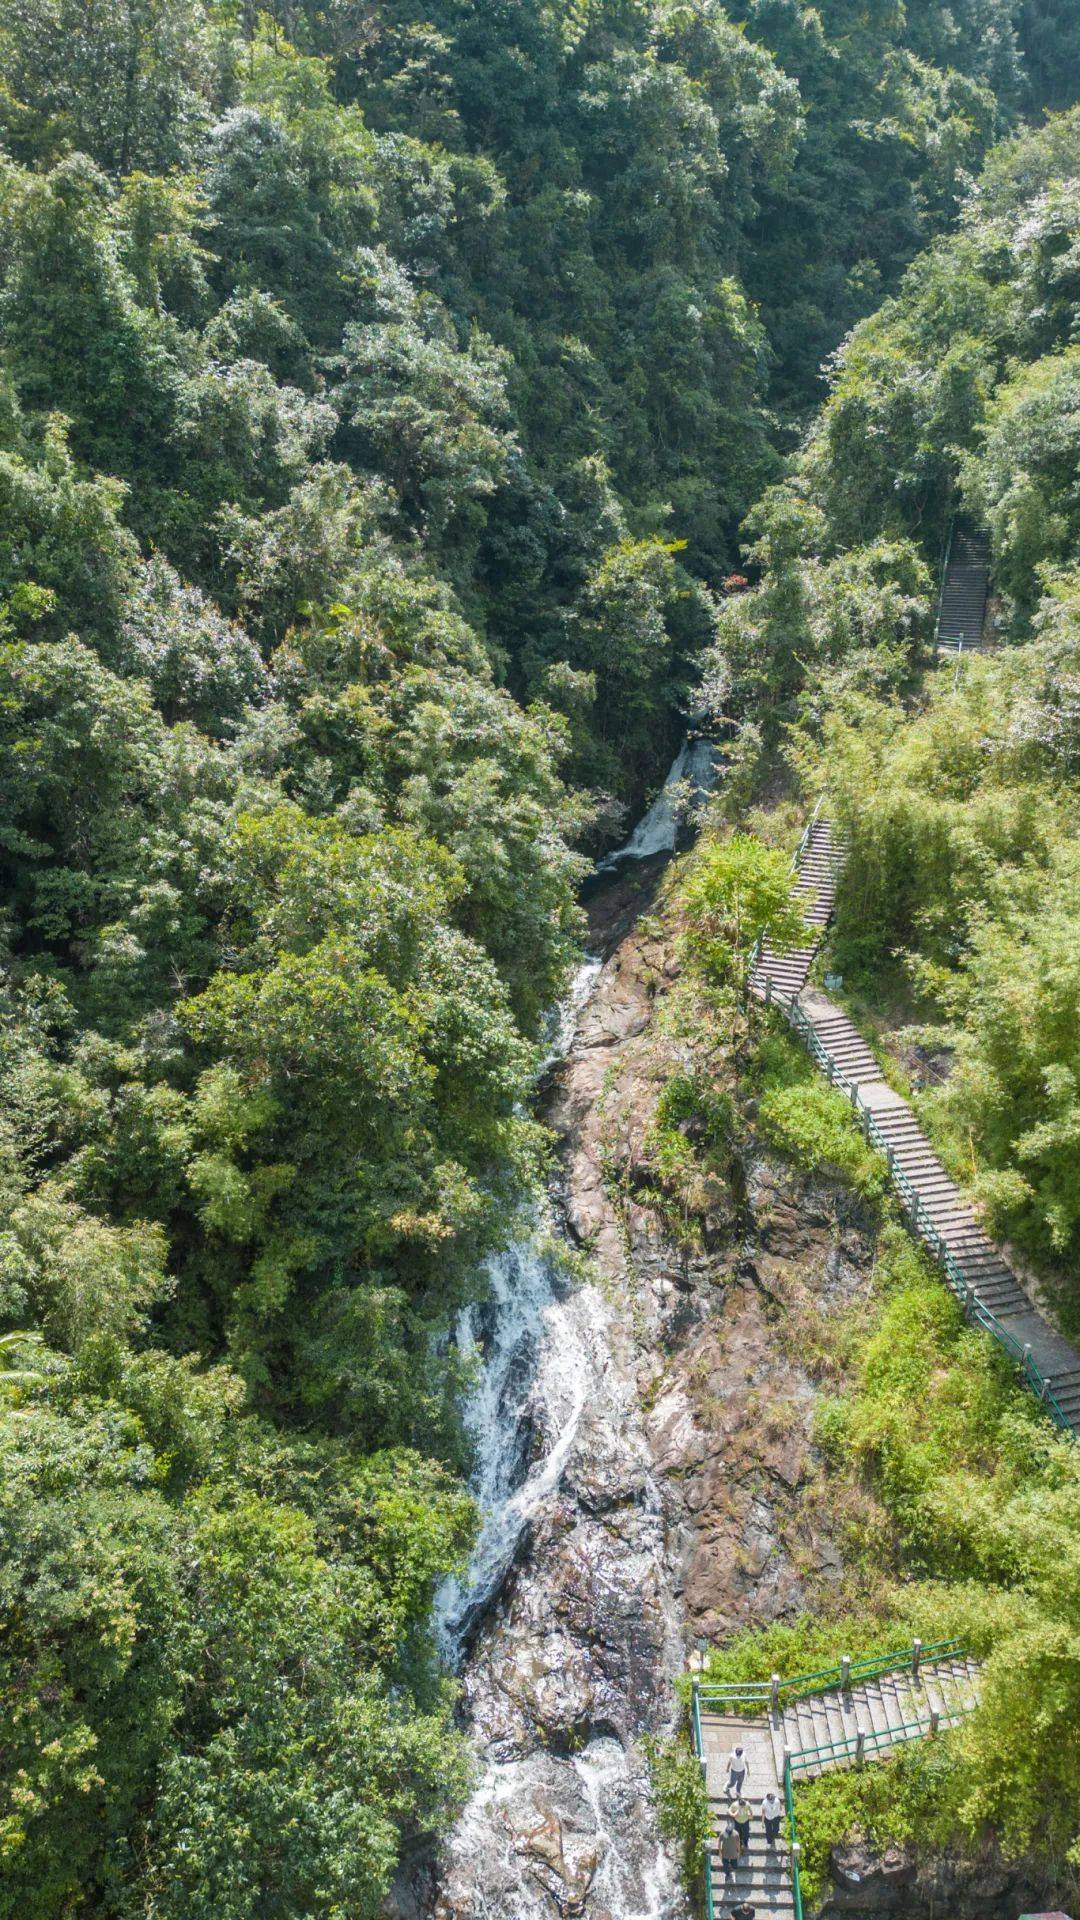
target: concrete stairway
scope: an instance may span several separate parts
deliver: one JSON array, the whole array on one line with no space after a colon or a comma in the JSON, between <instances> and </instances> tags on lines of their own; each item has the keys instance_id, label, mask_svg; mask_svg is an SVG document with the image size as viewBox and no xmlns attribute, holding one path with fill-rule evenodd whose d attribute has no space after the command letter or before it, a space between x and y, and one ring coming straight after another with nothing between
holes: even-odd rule
<instances>
[{"instance_id":1,"label":"concrete stairway","mask_svg":"<svg viewBox=\"0 0 1080 1920\"><path fill-rule=\"evenodd\" d=\"M808 925L809 937L806 945L781 953L775 952L766 940L762 944L750 973L750 989L756 998L766 999L773 995L795 998L805 985L812 962L834 909L836 885L843 863L844 847L834 836L830 821L813 822L797 859L795 897Z\"/></svg>"},{"instance_id":2,"label":"concrete stairway","mask_svg":"<svg viewBox=\"0 0 1080 1920\"><path fill-rule=\"evenodd\" d=\"M833 839L829 820L816 818L799 855L800 892L813 901L814 941L796 954L774 956L764 946L751 970L750 985L755 996L773 1001L792 1023L831 1082L851 1097L872 1141L884 1154L913 1231L931 1248L971 1318L1002 1342L1032 1387L1069 1431L1080 1436L1080 1353L1039 1313L1000 1250L989 1240L974 1211L937 1156L908 1103L886 1083L872 1051L846 1014L819 990L805 988L806 977L832 911L845 848Z\"/></svg>"},{"instance_id":3,"label":"concrete stairway","mask_svg":"<svg viewBox=\"0 0 1080 1920\"><path fill-rule=\"evenodd\" d=\"M702 1755L715 1839L707 1860L712 1886L713 1910L717 1916L742 1900L754 1906L758 1915L776 1916L776 1920L787 1920L795 1913L795 1896L789 1849L783 1837L774 1851L766 1849L760 1809L765 1793L771 1790L784 1802L783 1775L771 1721L703 1711L701 1715ZM719 1854L720 1840L727 1823L726 1762L734 1745L743 1744L750 1765L744 1797L752 1811L750 1847L734 1871L733 1881L726 1883Z\"/></svg>"},{"instance_id":4,"label":"concrete stairway","mask_svg":"<svg viewBox=\"0 0 1080 1920\"><path fill-rule=\"evenodd\" d=\"M754 1814L748 1849L734 1869L731 1882L725 1880L719 1852L720 1842L727 1821L721 1810L717 1812L714 1826L715 1844L710 1853L713 1911L719 1917L732 1906L745 1902L755 1908L756 1920L772 1915L777 1920L791 1920L795 1913L794 1879L786 1840L781 1836L775 1848L767 1848L760 1816L760 1796L749 1801Z\"/></svg>"},{"instance_id":5,"label":"concrete stairway","mask_svg":"<svg viewBox=\"0 0 1080 1920\"><path fill-rule=\"evenodd\" d=\"M977 1703L979 1667L975 1660L963 1655L923 1666L918 1674L900 1671L818 1694L783 1707L770 1720L781 1774L785 1748L790 1756L793 1774L802 1780L862 1758L881 1757L910 1739L924 1737L934 1730L952 1726Z\"/></svg>"},{"instance_id":6,"label":"concrete stairway","mask_svg":"<svg viewBox=\"0 0 1080 1920\"><path fill-rule=\"evenodd\" d=\"M760 1807L765 1794L772 1789L783 1804L785 1772L790 1767L792 1781L811 1778L831 1769L887 1756L901 1743L951 1727L977 1702L979 1664L963 1655L922 1663L917 1674L909 1667L779 1704L756 1719L703 1707L700 1713L700 1746L714 1835L708 1858L712 1913L718 1918L743 1901L755 1908L758 1919L791 1920L797 1908L790 1848L783 1829L775 1847L767 1847ZM749 1763L744 1797L752 1812L749 1847L728 1880L723 1873L719 1843L728 1822L727 1759L734 1745L742 1744Z\"/></svg>"},{"instance_id":7,"label":"concrete stairway","mask_svg":"<svg viewBox=\"0 0 1080 1920\"><path fill-rule=\"evenodd\" d=\"M941 589L937 626L937 646L940 651L955 652L978 650L985 645L985 623L990 571L990 542L986 533L958 519L953 528Z\"/></svg>"}]
</instances>

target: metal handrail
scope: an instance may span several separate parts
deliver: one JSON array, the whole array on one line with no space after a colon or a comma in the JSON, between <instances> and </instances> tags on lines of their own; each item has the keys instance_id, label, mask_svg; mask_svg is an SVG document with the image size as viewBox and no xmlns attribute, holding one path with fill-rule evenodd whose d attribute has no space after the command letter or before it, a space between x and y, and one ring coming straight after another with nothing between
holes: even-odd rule
<instances>
[{"instance_id":1,"label":"metal handrail","mask_svg":"<svg viewBox=\"0 0 1080 1920\"><path fill-rule=\"evenodd\" d=\"M704 1848L703 1870L704 1874L705 1904L706 1920L715 1920L715 1910L712 1886L712 1873L709 1846L707 1842Z\"/></svg>"},{"instance_id":2,"label":"metal handrail","mask_svg":"<svg viewBox=\"0 0 1080 1920\"><path fill-rule=\"evenodd\" d=\"M692 1682L691 1693L691 1730L693 1747L704 1775L706 1766L701 1724L700 1705L701 1685L696 1677ZM703 1850L703 1877L705 1893L705 1906L706 1920L715 1920L710 1853L710 1846L707 1840Z\"/></svg>"},{"instance_id":3,"label":"metal handrail","mask_svg":"<svg viewBox=\"0 0 1080 1920\"><path fill-rule=\"evenodd\" d=\"M811 1748L803 1748L788 1757L787 1765L792 1774L806 1771L824 1761L830 1762L849 1757L857 1758L862 1754L894 1743L898 1738L926 1734L934 1735L940 1730L945 1730L961 1716L974 1709L974 1702L957 1701L942 1714L936 1713L899 1723L892 1727L864 1729L855 1733Z\"/></svg>"},{"instance_id":4,"label":"metal handrail","mask_svg":"<svg viewBox=\"0 0 1080 1920\"><path fill-rule=\"evenodd\" d=\"M694 1676L691 1691L691 1730L695 1753L704 1771L705 1759L701 1717L702 1700L730 1702L735 1697L778 1705L781 1694L803 1699L809 1693L897 1671L918 1673L924 1662L939 1660L966 1652L962 1641L954 1639L925 1645L916 1640L901 1653L869 1657L781 1681L775 1675L768 1682L710 1686ZM799 1843L794 1800L794 1776L824 1761L833 1762L852 1757L859 1761L865 1753L890 1744L897 1739L924 1733L934 1734L970 1709L970 1703L958 1702L943 1715L939 1712L890 1728L865 1730L791 1754L785 1749L783 1767L783 1789L788 1828L794 1911L794 1920L803 1920ZM707 1841L702 1852L706 1920L716 1920L712 1883L712 1843Z\"/></svg>"},{"instance_id":5,"label":"metal handrail","mask_svg":"<svg viewBox=\"0 0 1080 1920\"><path fill-rule=\"evenodd\" d=\"M793 1889L794 1920L803 1920L803 1912L800 1873L800 1846L795 1813L792 1770L789 1757L785 1757L783 1785L785 1805L788 1823L788 1833Z\"/></svg>"},{"instance_id":6,"label":"metal handrail","mask_svg":"<svg viewBox=\"0 0 1080 1920\"><path fill-rule=\"evenodd\" d=\"M956 522L955 513L950 522L944 557L941 567L934 641L935 654L940 648L940 638L941 611Z\"/></svg>"},{"instance_id":7,"label":"metal handrail","mask_svg":"<svg viewBox=\"0 0 1080 1920\"><path fill-rule=\"evenodd\" d=\"M1061 1430L1072 1432L1069 1423L1054 1393L1049 1378L1043 1375L1026 1344L1020 1342L982 1302L946 1244L910 1179L896 1163L894 1151L862 1096L859 1083L838 1070L803 1009L795 1001L769 997L770 1004L777 1006L802 1039L811 1055L824 1067L830 1083L846 1093L869 1141L885 1156L892 1182L913 1225L936 1258L954 1295L962 1302L968 1320L986 1330L1018 1365L1024 1380Z\"/></svg>"},{"instance_id":8,"label":"metal handrail","mask_svg":"<svg viewBox=\"0 0 1080 1920\"><path fill-rule=\"evenodd\" d=\"M929 1645L914 1642L910 1648L840 1664L814 1672L798 1674L784 1680L713 1683L694 1680L692 1710L695 1742L700 1749L701 1737L700 1709L702 1702L724 1705L742 1702L749 1704L778 1704L781 1698L804 1698L858 1681L909 1670L916 1671L923 1662L944 1659L964 1652L963 1643L957 1638Z\"/></svg>"},{"instance_id":9,"label":"metal handrail","mask_svg":"<svg viewBox=\"0 0 1080 1920\"><path fill-rule=\"evenodd\" d=\"M698 1680L694 1679L692 1686L691 1709L692 1736L694 1746L699 1758L703 1758L703 1746L700 1713L700 1698L701 1686Z\"/></svg>"}]
</instances>

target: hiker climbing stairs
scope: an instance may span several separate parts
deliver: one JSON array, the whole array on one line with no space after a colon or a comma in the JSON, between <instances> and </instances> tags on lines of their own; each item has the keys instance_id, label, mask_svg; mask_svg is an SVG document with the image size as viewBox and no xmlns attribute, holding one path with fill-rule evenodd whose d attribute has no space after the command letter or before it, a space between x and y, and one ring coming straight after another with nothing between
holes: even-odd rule
<instances>
[{"instance_id":1,"label":"hiker climbing stairs","mask_svg":"<svg viewBox=\"0 0 1080 1920\"><path fill-rule=\"evenodd\" d=\"M957 518L952 528L942 581L937 622L936 644L939 651L958 653L984 649L986 645L985 629L990 569L990 546L988 534Z\"/></svg>"},{"instance_id":2,"label":"hiker climbing stairs","mask_svg":"<svg viewBox=\"0 0 1080 1920\"><path fill-rule=\"evenodd\" d=\"M779 1007L831 1082L847 1094L871 1143L882 1153L913 1231L933 1253L970 1320L991 1334L1019 1367L1025 1381L1060 1427L1080 1436L1080 1354L1039 1312L1003 1255L985 1233L974 1210L939 1159L906 1100L887 1083L872 1050L846 1014L822 992L805 984L831 915L845 847L833 834L830 822L816 813L796 855L797 897L809 901L808 942L793 953L775 954L765 942L750 966L750 991Z\"/></svg>"},{"instance_id":3,"label":"hiker climbing stairs","mask_svg":"<svg viewBox=\"0 0 1080 1920\"><path fill-rule=\"evenodd\" d=\"M948 1642L924 1651L917 1641L909 1650L786 1680L718 1686L694 1682L692 1716L695 1749L703 1766L713 1832L712 1844L706 1849L707 1908L711 1919L742 1901L776 1920L801 1915L793 1785L801 1779L886 1756L909 1740L934 1736L954 1725L977 1704L980 1668L958 1643ZM720 1842L730 1817L728 1758L738 1746L746 1755L747 1773L741 1796L750 1810L750 1844L728 1878L720 1860ZM770 1792L786 1807L788 1834L771 1848L766 1842L760 1806Z\"/></svg>"}]
</instances>

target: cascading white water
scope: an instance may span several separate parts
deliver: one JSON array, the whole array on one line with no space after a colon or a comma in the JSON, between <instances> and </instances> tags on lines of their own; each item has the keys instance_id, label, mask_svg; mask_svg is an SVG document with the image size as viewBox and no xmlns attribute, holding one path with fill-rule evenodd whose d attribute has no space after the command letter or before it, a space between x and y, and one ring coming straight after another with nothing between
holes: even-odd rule
<instances>
[{"instance_id":1,"label":"cascading white water","mask_svg":"<svg viewBox=\"0 0 1080 1920\"><path fill-rule=\"evenodd\" d=\"M556 1265L538 1218L531 1232L487 1263L488 1297L462 1311L455 1336L463 1361L473 1364L477 1382L464 1407L463 1422L472 1447L473 1467L470 1485L480 1513L480 1533L464 1577L446 1580L435 1601L435 1628L445 1662L456 1666L467 1630L496 1592L513 1560L518 1540L531 1515L557 1481L584 1403L588 1378L578 1350L561 1337ZM576 972L569 994L552 1017L550 1041L540 1072L562 1058L571 1046L578 1017L600 972L601 960L589 955ZM543 1350L560 1355L562 1364L544 1366L545 1395L561 1437L529 1473L526 1458L530 1432L530 1403Z\"/></svg>"},{"instance_id":2,"label":"cascading white water","mask_svg":"<svg viewBox=\"0 0 1080 1920\"><path fill-rule=\"evenodd\" d=\"M639 1769L618 1741L601 1735L568 1760L528 1759L489 1767L461 1819L453 1843L460 1854L487 1861L483 1884L469 1887L467 1920L550 1920L553 1913L595 1915L598 1920L662 1920L685 1911L671 1857L642 1831L642 1783ZM556 1770L562 1770L556 1789L566 1816L557 1843L523 1849L514 1832L523 1807L536 1805L538 1781L553 1787ZM534 1838L547 1843L550 1831L538 1824ZM523 1854L530 1859L532 1870L522 1871Z\"/></svg>"},{"instance_id":3,"label":"cascading white water","mask_svg":"<svg viewBox=\"0 0 1080 1920\"><path fill-rule=\"evenodd\" d=\"M674 1864L657 1830L638 1732L660 1720L680 1653L666 1562L660 1497L641 1425L635 1369L611 1303L593 1282L569 1286L551 1249L551 1231L539 1208L535 1230L490 1263L488 1299L463 1313L456 1333L463 1355L477 1361L476 1383L463 1412L475 1459L472 1486L482 1518L479 1538L464 1579L445 1583L435 1607L438 1634L448 1664L459 1664L476 1630L483 1645L465 1659L464 1678L475 1740L485 1759L479 1783L443 1853L436 1920L549 1920L554 1911L603 1920L666 1920L685 1911ZM709 742L684 742L661 793L624 848L598 868L600 873L674 848L681 809L702 800L715 781L719 755ZM553 1024L548 1065L568 1054L600 971L599 960L586 961ZM516 1561L513 1618L501 1595ZM622 1663L605 1660L605 1640L619 1645ZM545 1716L561 1731L558 1751L544 1728ZM527 1536L535 1528L547 1544L530 1553ZM553 1540L568 1558L551 1565Z\"/></svg>"},{"instance_id":4,"label":"cascading white water","mask_svg":"<svg viewBox=\"0 0 1080 1920\"><path fill-rule=\"evenodd\" d=\"M645 859L675 849L680 822L687 810L696 811L714 786L720 761L720 750L706 738L685 739L660 792L623 847L608 855L597 867L597 874L613 872L626 862Z\"/></svg>"},{"instance_id":5,"label":"cascading white water","mask_svg":"<svg viewBox=\"0 0 1080 1920\"><path fill-rule=\"evenodd\" d=\"M469 1627L497 1591L511 1565L523 1528L558 1481L585 1402L589 1377L581 1352L561 1338L563 1315L556 1297L554 1261L542 1243L539 1226L531 1237L521 1240L489 1263L489 1300L464 1311L456 1334L464 1359L479 1361L478 1381L464 1411L464 1423L473 1447L472 1490L482 1519L479 1536L464 1578L445 1581L435 1603L436 1630L447 1664L456 1664ZM528 1470L527 1457L531 1426L530 1410L543 1357L543 1394L558 1434L555 1445Z\"/></svg>"}]
</instances>

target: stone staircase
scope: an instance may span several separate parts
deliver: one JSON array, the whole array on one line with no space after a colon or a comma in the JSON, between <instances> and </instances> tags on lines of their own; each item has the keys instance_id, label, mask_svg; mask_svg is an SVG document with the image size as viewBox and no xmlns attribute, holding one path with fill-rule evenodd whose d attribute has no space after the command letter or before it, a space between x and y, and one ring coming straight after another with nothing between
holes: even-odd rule
<instances>
[{"instance_id":1,"label":"stone staircase","mask_svg":"<svg viewBox=\"0 0 1080 1920\"><path fill-rule=\"evenodd\" d=\"M979 1663L960 1652L954 1657L924 1665L917 1674L901 1670L804 1698L780 1709L770 1718L774 1742L779 1748L781 1774L785 1748L794 1774L802 1780L862 1758L883 1757L900 1744L955 1725L977 1703Z\"/></svg>"},{"instance_id":2,"label":"stone staircase","mask_svg":"<svg viewBox=\"0 0 1080 1920\"><path fill-rule=\"evenodd\" d=\"M770 1718L753 1719L705 1710L700 1714L701 1750L715 1843L707 1851L706 1869L710 1884L710 1912L718 1918L727 1908L744 1900L755 1907L758 1916L767 1915L786 1920L795 1913L795 1890L789 1845L782 1835L775 1850L766 1849L760 1808L765 1793L771 1790L784 1800L783 1775ZM735 1869L731 1883L726 1882L720 1858L720 1841L727 1823L726 1762L733 1745L742 1743L749 1760L748 1782L743 1796L752 1810L750 1847Z\"/></svg>"},{"instance_id":3,"label":"stone staircase","mask_svg":"<svg viewBox=\"0 0 1080 1920\"><path fill-rule=\"evenodd\" d=\"M985 626L990 570L990 542L987 534L958 518L952 531L939 602L936 642L939 651L959 653L982 649L985 645Z\"/></svg>"},{"instance_id":4,"label":"stone staircase","mask_svg":"<svg viewBox=\"0 0 1080 1920\"><path fill-rule=\"evenodd\" d=\"M805 984L832 910L845 851L826 818L815 816L797 855L798 891L812 902L812 942L794 954L773 955L765 944L751 966L751 993L774 1004L785 1014L829 1080L850 1097L871 1142L884 1154L913 1232L931 1249L971 1321L989 1331L1020 1368L1023 1377L1061 1427L1080 1437L1080 1353L1038 1312L1012 1268L982 1228L974 1210L939 1159L906 1100L887 1084L872 1050L845 1013L822 992Z\"/></svg>"},{"instance_id":5,"label":"stone staircase","mask_svg":"<svg viewBox=\"0 0 1080 1920\"><path fill-rule=\"evenodd\" d=\"M766 1846L760 1814L760 1799L747 1796L754 1815L748 1848L734 1869L731 1882L726 1882L719 1853L720 1841L726 1821L721 1809L716 1811L714 1828L715 1840L709 1857L713 1914L717 1920L733 1906L745 1902L754 1907L756 1920L763 1920L763 1916L775 1916L777 1920L790 1920L796 1913L794 1880L789 1847L782 1836L774 1849Z\"/></svg>"},{"instance_id":6,"label":"stone staircase","mask_svg":"<svg viewBox=\"0 0 1080 1920\"><path fill-rule=\"evenodd\" d=\"M836 886L844 858L844 845L834 836L830 821L814 818L793 863L797 876L795 896L811 934L807 944L786 952L775 952L767 940L761 943L750 969L750 992L759 999L797 996L805 986L814 957L834 910Z\"/></svg>"},{"instance_id":7,"label":"stone staircase","mask_svg":"<svg viewBox=\"0 0 1080 1920\"><path fill-rule=\"evenodd\" d=\"M833 1676L841 1682L815 1691L778 1685L766 1711L751 1718L724 1704L712 1708L709 1688L704 1689L696 1716L696 1742L704 1770L714 1838L707 1852L708 1912L716 1920L742 1901L754 1906L758 1919L791 1920L798 1910L792 1848L783 1828L775 1848L766 1845L760 1806L766 1793L773 1790L784 1805L787 1786L837 1768L883 1758L911 1739L930 1737L956 1724L978 1701L979 1664L958 1648L944 1657L922 1662L914 1651L910 1662L873 1672L862 1678L845 1670ZM720 1860L720 1841L728 1821L727 1760L734 1745L742 1744L750 1764L743 1796L752 1811L749 1847L727 1880Z\"/></svg>"}]
</instances>

